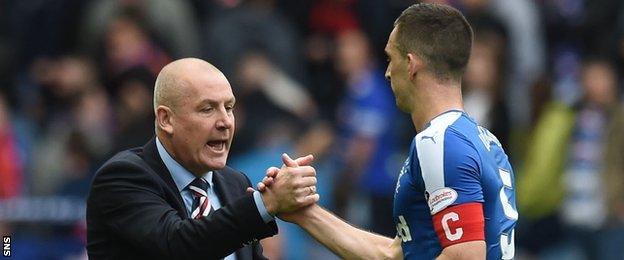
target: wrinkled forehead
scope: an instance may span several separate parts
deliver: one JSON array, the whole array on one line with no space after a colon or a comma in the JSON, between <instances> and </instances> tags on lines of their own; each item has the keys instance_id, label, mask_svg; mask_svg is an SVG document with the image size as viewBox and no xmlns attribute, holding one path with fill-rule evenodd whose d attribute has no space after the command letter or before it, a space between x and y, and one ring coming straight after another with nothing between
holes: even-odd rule
<instances>
[{"instance_id":1,"label":"wrinkled forehead","mask_svg":"<svg viewBox=\"0 0 624 260\"><path fill-rule=\"evenodd\" d=\"M204 70L202 71L190 71L184 78L183 90L187 99L191 102L200 102L207 99L217 102L226 102L234 98L232 89L226 77L219 71L210 71Z\"/></svg>"}]
</instances>

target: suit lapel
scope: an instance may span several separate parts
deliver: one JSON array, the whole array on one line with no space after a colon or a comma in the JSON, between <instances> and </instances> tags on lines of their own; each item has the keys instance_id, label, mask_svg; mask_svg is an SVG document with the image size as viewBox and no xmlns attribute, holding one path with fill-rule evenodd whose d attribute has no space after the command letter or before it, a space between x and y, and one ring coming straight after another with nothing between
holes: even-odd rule
<instances>
[{"instance_id":1,"label":"suit lapel","mask_svg":"<svg viewBox=\"0 0 624 260\"><path fill-rule=\"evenodd\" d=\"M156 146L155 137L153 137L143 148L143 158L148 164L164 181L167 185L166 189L168 188L171 193L175 194L175 203L174 207L179 212L188 218L190 217L187 213L182 198L172 177L158 153ZM235 182L235 178L230 177L222 171L213 171L213 183L215 187L215 191L220 201L222 206L225 206L234 200L237 192L232 188L240 186ZM253 259L253 248L250 244L236 251L237 259Z\"/></svg>"},{"instance_id":2,"label":"suit lapel","mask_svg":"<svg viewBox=\"0 0 624 260\"><path fill-rule=\"evenodd\" d=\"M222 206L223 206L231 202L233 198L233 194L231 190L231 187L235 187L234 186L231 182L230 184L229 182L231 178L226 178L223 173L222 171L216 170L218 171L213 171L213 183L215 187L215 191L218 196ZM228 187L230 187L230 188L229 190Z\"/></svg>"},{"instance_id":3,"label":"suit lapel","mask_svg":"<svg viewBox=\"0 0 624 260\"><path fill-rule=\"evenodd\" d=\"M215 191L219 197L220 202L222 207L228 204L234 200L236 195L236 191L232 188L238 186L237 183L234 183L235 179L228 176L224 171L218 170L220 171L213 171L213 183L215 187ZM252 245L247 245L235 251L237 259L252 259Z\"/></svg>"},{"instance_id":4,"label":"suit lapel","mask_svg":"<svg viewBox=\"0 0 624 260\"><path fill-rule=\"evenodd\" d=\"M155 136L143 147L144 155L144 159L148 164L161 178L167 184L167 188L169 188L169 192L173 193L175 198L175 207L177 211L181 213L188 218L187 211L179 191L169 171L166 167L159 154L158 153L156 145Z\"/></svg>"}]
</instances>

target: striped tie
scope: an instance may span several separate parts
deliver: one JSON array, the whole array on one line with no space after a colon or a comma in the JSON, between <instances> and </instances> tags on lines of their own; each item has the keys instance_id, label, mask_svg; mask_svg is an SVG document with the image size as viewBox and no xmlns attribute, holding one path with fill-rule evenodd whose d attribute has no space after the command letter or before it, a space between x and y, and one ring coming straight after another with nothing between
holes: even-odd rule
<instances>
[{"instance_id":1,"label":"striped tie","mask_svg":"<svg viewBox=\"0 0 624 260\"><path fill-rule=\"evenodd\" d=\"M197 178L188 186L194 196L194 200L193 204L191 218L197 219L203 216L207 216L211 210L211 205L209 199L207 195L208 183L202 178Z\"/></svg>"}]
</instances>

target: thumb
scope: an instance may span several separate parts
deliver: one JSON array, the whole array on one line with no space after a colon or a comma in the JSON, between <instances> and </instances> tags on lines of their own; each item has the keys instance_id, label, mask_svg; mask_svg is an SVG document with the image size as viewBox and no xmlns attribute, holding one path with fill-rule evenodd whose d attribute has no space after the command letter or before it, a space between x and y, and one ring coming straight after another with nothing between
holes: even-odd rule
<instances>
[{"instance_id":1,"label":"thumb","mask_svg":"<svg viewBox=\"0 0 624 260\"><path fill-rule=\"evenodd\" d=\"M303 157L300 157L294 160L299 166L307 166L311 164L314 159L314 156L311 154L308 155Z\"/></svg>"},{"instance_id":2,"label":"thumb","mask_svg":"<svg viewBox=\"0 0 624 260\"><path fill-rule=\"evenodd\" d=\"M255 190L251 187L247 187L246 192L249 193L253 193Z\"/></svg>"},{"instance_id":3,"label":"thumb","mask_svg":"<svg viewBox=\"0 0 624 260\"><path fill-rule=\"evenodd\" d=\"M297 167L299 166L297 162L292 159L288 154L284 153L282 155L282 160L284 164L288 167Z\"/></svg>"}]
</instances>

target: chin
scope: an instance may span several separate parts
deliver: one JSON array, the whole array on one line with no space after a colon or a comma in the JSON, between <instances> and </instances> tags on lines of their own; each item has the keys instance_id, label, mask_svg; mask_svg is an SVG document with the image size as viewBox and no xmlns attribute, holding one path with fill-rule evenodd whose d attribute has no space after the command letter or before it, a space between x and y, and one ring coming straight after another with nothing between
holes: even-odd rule
<instances>
[{"instance_id":1,"label":"chin","mask_svg":"<svg viewBox=\"0 0 624 260\"><path fill-rule=\"evenodd\" d=\"M211 170L218 170L222 169L226 166L227 160L226 162L227 157L222 159L220 158L216 159L212 159L206 162L205 161L205 166Z\"/></svg>"},{"instance_id":2,"label":"chin","mask_svg":"<svg viewBox=\"0 0 624 260\"><path fill-rule=\"evenodd\" d=\"M206 165L209 170L219 170L223 169L226 165L226 163L212 163L207 165Z\"/></svg>"}]
</instances>

